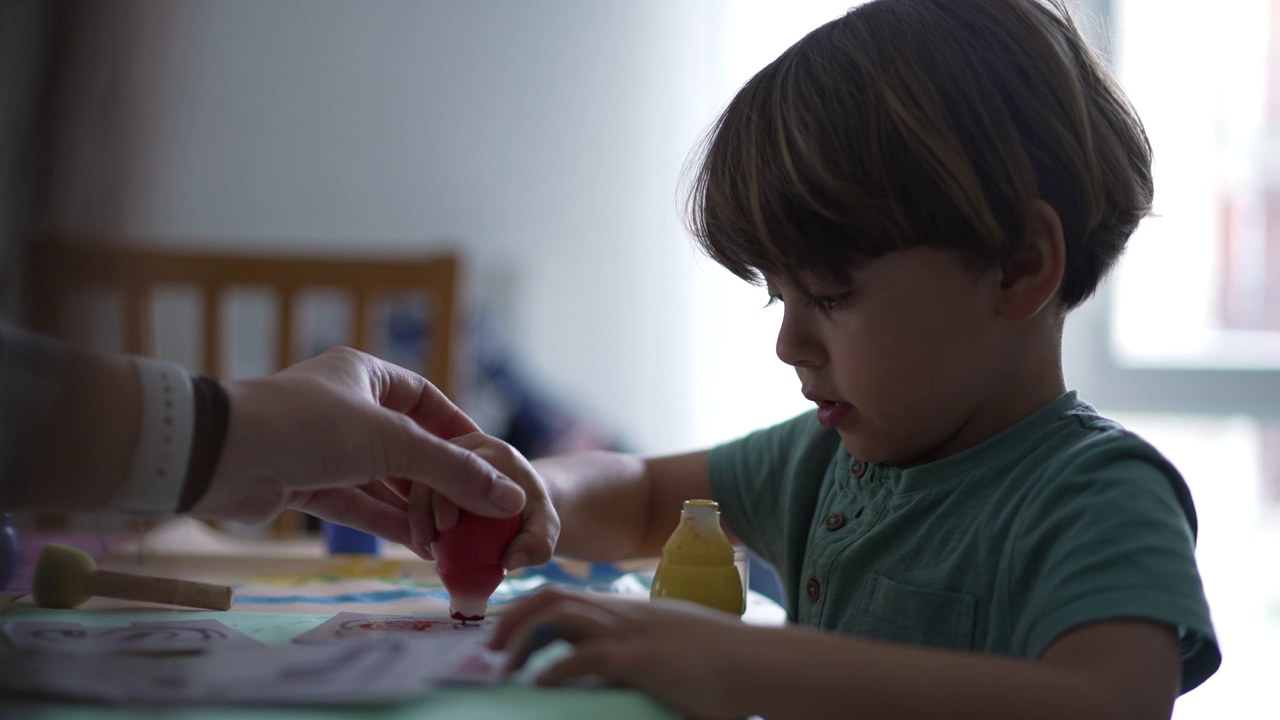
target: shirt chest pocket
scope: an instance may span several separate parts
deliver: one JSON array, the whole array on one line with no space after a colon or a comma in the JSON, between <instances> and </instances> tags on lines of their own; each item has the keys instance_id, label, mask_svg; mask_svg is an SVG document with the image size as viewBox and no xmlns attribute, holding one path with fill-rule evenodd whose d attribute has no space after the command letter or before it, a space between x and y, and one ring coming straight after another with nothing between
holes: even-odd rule
<instances>
[{"instance_id":1,"label":"shirt chest pocket","mask_svg":"<svg viewBox=\"0 0 1280 720\"><path fill-rule=\"evenodd\" d=\"M850 630L856 635L889 641L963 650L972 650L975 623L976 599L968 594L920 588L897 583L881 575L870 575L865 582L865 588Z\"/></svg>"}]
</instances>

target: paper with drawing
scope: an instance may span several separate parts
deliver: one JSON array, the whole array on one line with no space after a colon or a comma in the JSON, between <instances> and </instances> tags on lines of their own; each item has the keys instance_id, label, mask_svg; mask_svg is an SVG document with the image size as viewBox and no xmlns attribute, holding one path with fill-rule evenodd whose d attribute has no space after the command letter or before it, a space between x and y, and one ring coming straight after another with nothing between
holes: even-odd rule
<instances>
[{"instance_id":1,"label":"paper with drawing","mask_svg":"<svg viewBox=\"0 0 1280 720\"><path fill-rule=\"evenodd\" d=\"M213 620L142 623L114 628L78 628L72 623L9 623L3 630L16 646L0 656L0 694L19 693L62 696L107 703L166 704L275 704L279 705L380 704L407 700L440 683L492 684L500 681L502 656L485 648L490 626L470 624L463 628L449 619L342 613L309 633L307 641L275 646L262 645L243 635ZM164 645L151 626L163 626L163 632L205 649L201 653L174 658L172 648L159 655L140 648Z\"/></svg>"}]
</instances>

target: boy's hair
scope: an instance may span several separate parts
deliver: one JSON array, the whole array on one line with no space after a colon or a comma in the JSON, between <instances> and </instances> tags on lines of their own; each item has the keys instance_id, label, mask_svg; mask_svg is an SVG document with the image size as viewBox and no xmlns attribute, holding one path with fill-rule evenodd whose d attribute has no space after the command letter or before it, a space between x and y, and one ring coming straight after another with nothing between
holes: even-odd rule
<instances>
[{"instance_id":1,"label":"boy's hair","mask_svg":"<svg viewBox=\"0 0 1280 720\"><path fill-rule=\"evenodd\" d=\"M809 34L758 73L741 89L711 129L689 194L691 230L709 256L743 279L759 284L762 272L796 280L815 272L840 282L856 261L913 245L955 249L984 265L1001 262L1028 237L1031 205L1041 198L1057 211L1065 235L1066 259L1060 299L1064 313L1088 298L1121 253L1129 235L1151 208L1151 148L1138 117L1057 1L1051 5L1033 0L879 0L855 8Z\"/></svg>"}]
</instances>

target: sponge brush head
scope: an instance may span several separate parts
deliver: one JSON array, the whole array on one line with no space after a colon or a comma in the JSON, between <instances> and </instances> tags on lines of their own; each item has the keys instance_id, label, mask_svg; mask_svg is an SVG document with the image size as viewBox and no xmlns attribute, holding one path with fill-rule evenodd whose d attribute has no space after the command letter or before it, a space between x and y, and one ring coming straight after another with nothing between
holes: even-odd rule
<instances>
[{"instance_id":1,"label":"sponge brush head","mask_svg":"<svg viewBox=\"0 0 1280 720\"><path fill-rule=\"evenodd\" d=\"M38 557L33 579L33 596L37 606L53 608L72 608L81 604L91 597L91 582L96 566L92 558L86 553L74 547L56 544L47 544Z\"/></svg>"}]
</instances>

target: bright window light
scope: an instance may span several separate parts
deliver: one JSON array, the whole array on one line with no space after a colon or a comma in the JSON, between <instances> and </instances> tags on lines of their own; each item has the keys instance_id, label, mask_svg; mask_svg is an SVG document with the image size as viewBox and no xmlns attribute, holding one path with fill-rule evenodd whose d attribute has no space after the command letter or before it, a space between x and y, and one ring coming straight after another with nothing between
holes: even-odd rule
<instances>
[{"instance_id":1,"label":"bright window light","mask_svg":"<svg viewBox=\"0 0 1280 720\"><path fill-rule=\"evenodd\" d=\"M1111 341L1119 363L1131 367L1280 368L1280 76L1280 37L1275 33L1272 0L1233 0L1208 6L1164 0L1127 0L1115 3L1115 50L1117 75L1143 119L1154 149L1155 214L1139 227L1116 274Z\"/></svg>"}]
</instances>

